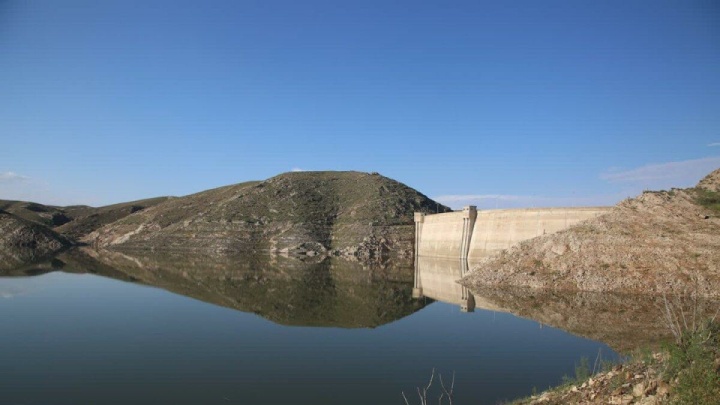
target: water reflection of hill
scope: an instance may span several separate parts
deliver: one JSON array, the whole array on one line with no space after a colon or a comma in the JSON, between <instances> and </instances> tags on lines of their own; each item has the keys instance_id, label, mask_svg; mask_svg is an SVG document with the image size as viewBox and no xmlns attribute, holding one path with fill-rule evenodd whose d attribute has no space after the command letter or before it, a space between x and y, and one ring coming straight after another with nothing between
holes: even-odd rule
<instances>
[{"instance_id":1,"label":"water reflection of hill","mask_svg":"<svg viewBox=\"0 0 720 405\"><path fill-rule=\"evenodd\" d=\"M595 340L603 342L622 352L646 346L653 346L670 337L670 332L663 321L664 301L662 296L643 295L639 296L589 292L553 292L534 289L485 287L469 292L456 282L464 274L466 266L459 261L419 257L416 264L415 287L416 293L466 308L468 304L473 308L507 312ZM712 315L720 307L720 303L708 301L696 302L688 298L680 300L672 298L671 303L676 309L682 307L686 313L691 313L693 308L697 306L699 318Z\"/></svg>"},{"instance_id":2,"label":"water reflection of hill","mask_svg":"<svg viewBox=\"0 0 720 405\"><path fill-rule=\"evenodd\" d=\"M413 271L411 262L368 266L336 259L305 261L279 256L250 257L174 254L155 255L146 253L140 255L82 249L65 252L52 261L1 273L0 275L33 275L60 269L69 272L91 273L123 280L143 283L206 302L256 314L280 324L303 326L327 326L349 328L376 327L410 315L428 303L412 299L412 283Z\"/></svg>"}]
</instances>

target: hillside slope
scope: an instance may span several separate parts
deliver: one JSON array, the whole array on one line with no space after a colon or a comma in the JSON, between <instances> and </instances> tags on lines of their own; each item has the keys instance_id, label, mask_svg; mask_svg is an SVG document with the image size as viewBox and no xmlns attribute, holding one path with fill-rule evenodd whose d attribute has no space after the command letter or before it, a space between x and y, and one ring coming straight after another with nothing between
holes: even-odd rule
<instances>
[{"instance_id":1,"label":"hillside slope","mask_svg":"<svg viewBox=\"0 0 720 405\"><path fill-rule=\"evenodd\" d=\"M8 268L23 263L29 262L58 251L71 245L71 241L43 226L4 211L0 210L0 269Z\"/></svg>"},{"instance_id":2,"label":"hillside slope","mask_svg":"<svg viewBox=\"0 0 720 405\"><path fill-rule=\"evenodd\" d=\"M720 170L716 170L700 182L697 188L644 193L639 197L621 202L607 214L554 234L529 240L479 264L460 282L470 288L491 285L516 286L548 289L635 293L657 293L668 292L684 294L694 292L707 297L720 297L720 201L717 186L720 182Z\"/></svg>"},{"instance_id":3,"label":"hillside slope","mask_svg":"<svg viewBox=\"0 0 720 405\"><path fill-rule=\"evenodd\" d=\"M84 240L97 246L118 249L193 250L212 252L273 251L315 254L331 252L337 254L367 257L388 254L411 255L414 238L413 211L444 212L450 209L435 202L424 195L394 180L375 174L355 172L294 172L279 175L262 182L250 182L224 187L170 200L129 216L88 235Z\"/></svg>"}]
</instances>

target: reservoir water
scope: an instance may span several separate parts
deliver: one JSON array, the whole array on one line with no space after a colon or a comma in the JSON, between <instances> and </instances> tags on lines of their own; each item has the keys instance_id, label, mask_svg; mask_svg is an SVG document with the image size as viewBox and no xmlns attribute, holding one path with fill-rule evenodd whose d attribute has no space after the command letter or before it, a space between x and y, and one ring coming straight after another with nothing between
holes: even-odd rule
<instances>
[{"instance_id":1,"label":"reservoir water","mask_svg":"<svg viewBox=\"0 0 720 405\"><path fill-rule=\"evenodd\" d=\"M162 260L152 256L138 257L117 254L108 258L71 255L45 264L3 273L0 279L0 404L405 404L400 393L405 392L411 403L417 403L416 387L426 385L434 368L447 385L455 375L455 404L493 404L531 394L562 382L563 375L575 376L575 367L586 357L592 367L600 352L603 359L617 359L617 354L605 344L493 308L480 296L469 309L446 297L446 303L418 293L418 274L410 267L386 265L372 267L329 259L310 263L290 259L256 260L169 257ZM454 285L453 270L445 277L438 271L424 278L426 293L441 284ZM433 389L440 388L437 375Z\"/></svg>"}]
</instances>

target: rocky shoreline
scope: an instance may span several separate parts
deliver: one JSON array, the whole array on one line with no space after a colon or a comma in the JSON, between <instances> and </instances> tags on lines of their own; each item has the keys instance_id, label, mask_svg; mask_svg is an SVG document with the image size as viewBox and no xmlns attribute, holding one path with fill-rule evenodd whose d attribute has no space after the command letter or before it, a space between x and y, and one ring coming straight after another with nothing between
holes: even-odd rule
<instances>
[{"instance_id":1,"label":"rocky shoreline","mask_svg":"<svg viewBox=\"0 0 720 405\"><path fill-rule=\"evenodd\" d=\"M651 405L669 403L672 389L671 384L662 377L661 369L667 357L660 353L655 353L648 356L647 360L640 360L614 366L608 371L598 373L582 381L576 381L554 389L513 402L513 405L538 405L583 404L599 404L626 405L632 404Z\"/></svg>"}]
</instances>

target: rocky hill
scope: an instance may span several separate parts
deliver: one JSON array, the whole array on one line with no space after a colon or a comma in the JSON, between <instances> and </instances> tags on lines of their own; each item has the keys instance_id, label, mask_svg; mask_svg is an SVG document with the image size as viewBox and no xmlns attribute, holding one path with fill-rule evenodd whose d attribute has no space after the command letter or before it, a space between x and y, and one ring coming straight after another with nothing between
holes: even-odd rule
<instances>
[{"instance_id":1,"label":"rocky hill","mask_svg":"<svg viewBox=\"0 0 720 405\"><path fill-rule=\"evenodd\" d=\"M524 242L496 256L479 263L461 282L470 288L490 285L519 286L545 289L632 293L695 293L707 297L720 297L720 170L716 170L700 182L696 188L644 193L636 198L623 201L606 214L557 233L532 239Z\"/></svg>"},{"instance_id":2,"label":"rocky hill","mask_svg":"<svg viewBox=\"0 0 720 405\"><path fill-rule=\"evenodd\" d=\"M44 226L19 217L4 211L0 210L0 269L12 267L22 263L38 259L73 245L71 241Z\"/></svg>"},{"instance_id":3,"label":"rocky hill","mask_svg":"<svg viewBox=\"0 0 720 405\"><path fill-rule=\"evenodd\" d=\"M312 255L333 254L364 258L392 255L412 255L414 232L413 211L444 212L450 209L401 183L377 174L354 172L294 172L282 174L264 181L241 183L170 200L128 216L89 234L82 240L95 246L124 250L166 250L224 252L270 251Z\"/></svg>"}]
</instances>

